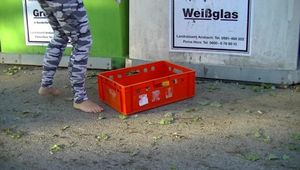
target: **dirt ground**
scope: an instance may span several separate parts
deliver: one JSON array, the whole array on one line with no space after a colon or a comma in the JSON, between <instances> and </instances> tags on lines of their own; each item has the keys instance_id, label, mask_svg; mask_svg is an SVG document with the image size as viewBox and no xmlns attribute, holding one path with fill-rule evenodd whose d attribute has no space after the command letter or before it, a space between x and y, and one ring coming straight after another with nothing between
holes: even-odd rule
<instances>
[{"instance_id":1,"label":"dirt ground","mask_svg":"<svg viewBox=\"0 0 300 170\"><path fill-rule=\"evenodd\" d=\"M200 80L196 82L196 94L193 98L146 111L129 117L122 117L114 110L98 100L96 76L99 70L88 70L87 87L90 98L104 106L105 110L102 114L89 114L78 111L72 108L72 96L68 79L67 70L63 68L58 70L54 84L64 90L63 94L58 97L41 97L36 93L40 83L41 67L25 66L0 65L0 169L135 169L139 170L154 169L181 170L190 169L252 169L300 169L300 97L299 86L295 86L284 89L268 85L247 85L235 82L227 83L216 81Z\"/></svg>"}]
</instances>

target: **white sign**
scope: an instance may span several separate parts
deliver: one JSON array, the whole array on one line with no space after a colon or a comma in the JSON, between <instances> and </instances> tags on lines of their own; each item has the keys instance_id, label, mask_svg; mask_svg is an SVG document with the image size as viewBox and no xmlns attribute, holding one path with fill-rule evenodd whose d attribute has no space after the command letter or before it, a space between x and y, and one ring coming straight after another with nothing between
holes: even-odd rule
<instances>
[{"instance_id":1,"label":"white sign","mask_svg":"<svg viewBox=\"0 0 300 170\"><path fill-rule=\"evenodd\" d=\"M179 51L188 52L193 51L216 52L235 54L250 54L250 5L251 7L250 0L171 0L170 29L170 45L171 51Z\"/></svg>"},{"instance_id":2,"label":"white sign","mask_svg":"<svg viewBox=\"0 0 300 170\"><path fill-rule=\"evenodd\" d=\"M24 21L26 40L26 45L47 45L50 40L52 39L53 35L53 31L46 17L44 12L41 8L37 0L23 0Z\"/></svg>"}]
</instances>

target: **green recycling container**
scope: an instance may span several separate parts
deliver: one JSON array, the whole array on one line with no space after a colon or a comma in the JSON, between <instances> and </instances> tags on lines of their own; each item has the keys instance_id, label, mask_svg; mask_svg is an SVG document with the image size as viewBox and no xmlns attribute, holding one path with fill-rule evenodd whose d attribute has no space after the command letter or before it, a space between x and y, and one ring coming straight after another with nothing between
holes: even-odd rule
<instances>
[{"instance_id":1,"label":"green recycling container","mask_svg":"<svg viewBox=\"0 0 300 170\"><path fill-rule=\"evenodd\" d=\"M101 0L97 1L93 0L83 0L88 14L93 40L93 45L90 52L90 57L100 57L111 58L113 68L124 67L125 59L128 56L129 50L128 34L129 30L128 26L129 16L129 0L123 0L120 5L114 1L116 0ZM27 46L26 43L24 22L23 7L24 0L1 0L0 11L0 52L11 54L44 54L46 46ZM67 47L65 54L66 56L70 54L71 49Z\"/></svg>"}]
</instances>

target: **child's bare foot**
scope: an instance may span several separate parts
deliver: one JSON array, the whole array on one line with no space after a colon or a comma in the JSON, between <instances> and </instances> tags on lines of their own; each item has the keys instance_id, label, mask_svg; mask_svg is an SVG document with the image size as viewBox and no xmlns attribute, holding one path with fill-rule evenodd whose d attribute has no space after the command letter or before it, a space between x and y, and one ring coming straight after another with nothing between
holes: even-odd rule
<instances>
[{"instance_id":1,"label":"child's bare foot","mask_svg":"<svg viewBox=\"0 0 300 170\"><path fill-rule=\"evenodd\" d=\"M103 108L97 104L89 100L85 100L87 101L83 101L82 103L73 103L73 107L82 111L90 113L98 113L103 111Z\"/></svg>"},{"instance_id":2,"label":"child's bare foot","mask_svg":"<svg viewBox=\"0 0 300 170\"><path fill-rule=\"evenodd\" d=\"M57 96L61 94L61 91L58 89L54 87L40 87L38 91L39 94L43 96L50 95Z\"/></svg>"}]
</instances>

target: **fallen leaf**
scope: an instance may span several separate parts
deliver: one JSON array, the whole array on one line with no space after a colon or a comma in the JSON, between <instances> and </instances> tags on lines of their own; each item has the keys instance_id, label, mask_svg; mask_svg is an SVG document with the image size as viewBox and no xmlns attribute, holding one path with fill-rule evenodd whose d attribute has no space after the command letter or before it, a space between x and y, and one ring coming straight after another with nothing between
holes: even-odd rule
<instances>
[{"instance_id":1,"label":"fallen leaf","mask_svg":"<svg viewBox=\"0 0 300 170\"><path fill-rule=\"evenodd\" d=\"M100 120L106 119L106 117L99 115L97 119Z\"/></svg>"},{"instance_id":2,"label":"fallen leaf","mask_svg":"<svg viewBox=\"0 0 300 170\"><path fill-rule=\"evenodd\" d=\"M147 120L147 121L144 122L150 124L148 125L153 125L154 123L150 121Z\"/></svg>"},{"instance_id":3,"label":"fallen leaf","mask_svg":"<svg viewBox=\"0 0 300 170\"><path fill-rule=\"evenodd\" d=\"M259 130L254 133L254 137L258 138L262 137L262 132Z\"/></svg>"},{"instance_id":4,"label":"fallen leaf","mask_svg":"<svg viewBox=\"0 0 300 170\"><path fill-rule=\"evenodd\" d=\"M300 140L300 133L295 133L291 135L292 139L296 140Z\"/></svg>"},{"instance_id":5,"label":"fallen leaf","mask_svg":"<svg viewBox=\"0 0 300 170\"><path fill-rule=\"evenodd\" d=\"M29 116L30 114L30 117L35 118L39 117L41 113L40 112L36 112L34 113L27 111L23 111L25 112L20 113L22 118L25 118Z\"/></svg>"},{"instance_id":6,"label":"fallen leaf","mask_svg":"<svg viewBox=\"0 0 300 170\"><path fill-rule=\"evenodd\" d=\"M260 159L259 156L253 153L249 153L245 155L244 156L244 157L246 160L253 161L253 162L259 160Z\"/></svg>"},{"instance_id":7,"label":"fallen leaf","mask_svg":"<svg viewBox=\"0 0 300 170\"><path fill-rule=\"evenodd\" d=\"M96 137L97 141L100 141L98 142L108 140L110 137L108 134L103 133L97 136Z\"/></svg>"},{"instance_id":8,"label":"fallen leaf","mask_svg":"<svg viewBox=\"0 0 300 170\"><path fill-rule=\"evenodd\" d=\"M263 142L268 144L271 143L272 140L271 140L270 136L266 136L263 138Z\"/></svg>"},{"instance_id":9,"label":"fallen leaf","mask_svg":"<svg viewBox=\"0 0 300 170\"><path fill-rule=\"evenodd\" d=\"M222 104L218 102L215 101L211 103L210 106L214 107L218 107L218 108L222 107Z\"/></svg>"},{"instance_id":10,"label":"fallen leaf","mask_svg":"<svg viewBox=\"0 0 300 170\"><path fill-rule=\"evenodd\" d=\"M141 151L138 150L130 152L130 156L133 157L139 154L139 152Z\"/></svg>"},{"instance_id":11,"label":"fallen leaf","mask_svg":"<svg viewBox=\"0 0 300 170\"><path fill-rule=\"evenodd\" d=\"M20 139L23 135L24 137L25 132L23 131L17 131L11 128L6 128L8 129L3 129L2 132L6 135L14 139Z\"/></svg>"},{"instance_id":12,"label":"fallen leaf","mask_svg":"<svg viewBox=\"0 0 300 170\"><path fill-rule=\"evenodd\" d=\"M246 86L242 85L241 84L240 89L246 89Z\"/></svg>"},{"instance_id":13,"label":"fallen leaf","mask_svg":"<svg viewBox=\"0 0 300 170\"><path fill-rule=\"evenodd\" d=\"M289 85L284 84L280 84L278 87L282 89L286 89L289 88Z\"/></svg>"},{"instance_id":14,"label":"fallen leaf","mask_svg":"<svg viewBox=\"0 0 300 170\"><path fill-rule=\"evenodd\" d=\"M190 112L195 112L196 110L196 108L190 108L185 111L185 112L189 113Z\"/></svg>"},{"instance_id":15,"label":"fallen leaf","mask_svg":"<svg viewBox=\"0 0 300 170\"><path fill-rule=\"evenodd\" d=\"M68 126L65 126L60 130L64 131L69 128L70 128L70 125L66 125Z\"/></svg>"},{"instance_id":16,"label":"fallen leaf","mask_svg":"<svg viewBox=\"0 0 300 170\"><path fill-rule=\"evenodd\" d=\"M253 111L252 110L248 110L248 109L244 112L249 113L253 113Z\"/></svg>"},{"instance_id":17,"label":"fallen leaf","mask_svg":"<svg viewBox=\"0 0 300 170\"><path fill-rule=\"evenodd\" d=\"M14 67L12 67L7 68L9 69L2 71L8 75L13 75L19 72L22 68L23 67L12 66Z\"/></svg>"},{"instance_id":18,"label":"fallen leaf","mask_svg":"<svg viewBox=\"0 0 300 170\"><path fill-rule=\"evenodd\" d=\"M206 106L210 104L210 101L208 100L202 100L197 103L202 106Z\"/></svg>"},{"instance_id":19,"label":"fallen leaf","mask_svg":"<svg viewBox=\"0 0 300 170\"><path fill-rule=\"evenodd\" d=\"M199 116L194 116L192 120L192 122L198 122L203 120L203 118Z\"/></svg>"},{"instance_id":20,"label":"fallen leaf","mask_svg":"<svg viewBox=\"0 0 300 170\"><path fill-rule=\"evenodd\" d=\"M155 136L153 137L153 141L151 145L154 146L156 145L158 141L162 139L162 136L160 134L159 136Z\"/></svg>"},{"instance_id":21,"label":"fallen leaf","mask_svg":"<svg viewBox=\"0 0 300 170\"><path fill-rule=\"evenodd\" d=\"M253 85L252 90L257 93L265 91L259 86L254 86Z\"/></svg>"},{"instance_id":22,"label":"fallen leaf","mask_svg":"<svg viewBox=\"0 0 300 170\"><path fill-rule=\"evenodd\" d=\"M32 114L32 117L35 118L39 117L41 114L40 112L36 112Z\"/></svg>"},{"instance_id":23,"label":"fallen leaf","mask_svg":"<svg viewBox=\"0 0 300 170\"><path fill-rule=\"evenodd\" d=\"M22 117L26 117L31 113L28 111L23 111L21 114Z\"/></svg>"},{"instance_id":24,"label":"fallen leaf","mask_svg":"<svg viewBox=\"0 0 300 170\"><path fill-rule=\"evenodd\" d=\"M155 136L153 137L154 141L157 141L163 138L162 137L160 134L159 136Z\"/></svg>"},{"instance_id":25,"label":"fallen leaf","mask_svg":"<svg viewBox=\"0 0 300 170\"><path fill-rule=\"evenodd\" d=\"M161 119L159 123L161 125L168 125L174 123L174 118L167 118L165 119Z\"/></svg>"},{"instance_id":26,"label":"fallen leaf","mask_svg":"<svg viewBox=\"0 0 300 170\"><path fill-rule=\"evenodd\" d=\"M282 158L284 160L289 160L290 158L288 155L284 154Z\"/></svg>"},{"instance_id":27,"label":"fallen leaf","mask_svg":"<svg viewBox=\"0 0 300 170\"><path fill-rule=\"evenodd\" d=\"M265 111L259 110L258 109L257 113L261 114L261 115L265 113Z\"/></svg>"},{"instance_id":28,"label":"fallen leaf","mask_svg":"<svg viewBox=\"0 0 300 170\"><path fill-rule=\"evenodd\" d=\"M59 135L58 134L54 134L53 137L59 137Z\"/></svg>"},{"instance_id":29,"label":"fallen leaf","mask_svg":"<svg viewBox=\"0 0 300 170\"><path fill-rule=\"evenodd\" d=\"M214 85L215 86L210 86L208 89L209 92L212 92L216 90L221 89L219 88Z\"/></svg>"},{"instance_id":30,"label":"fallen leaf","mask_svg":"<svg viewBox=\"0 0 300 170\"><path fill-rule=\"evenodd\" d=\"M263 142L268 144L271 143L272 140L270 136L266 136L264 133L264 130L262 129L258 129L260 130L255 131L253 135L254 137L261 141L263 141Z\"/></svg>"},{"instance_id":31,"label":"fallen leaf","mask_svg":"<svg viewBox=\"0 0 300 170\"><path fill-rule=\"evenodd\" d=\"M292 151L299 151L300 149L300 147L297 146L293 144L290 144L288 147L289 150Z\"/></svg>"},{"instance_id":32,"label":"fallen leaf","mask_svg":"<svg viewBox=\"0 0 300 170\"><path fill-rule=\"evenodd\" d=\"M269 94L271 97L277 97L278 94L277 94L273 92Z\"/></svg>"},{"instance_id":33,"label":"fallen leaf","mask_svg":"<svg viewBox=\"0 0 300 170\"><path fill-rule=\"evenodd\" d=\"M296 92L300 92L300 85L298 86L296 86L295 89Z\"/></svg>"},{"instance_id":34,"label":"fallen leaf","mask_svg":"<svg viewBox=\"0 0 300 170\"><path fill-rule=\"evenodd\" d=\"M73 141L69 143L70 148L71 147L75 147L76 146L76 142L73 142Z\"/></svg>"},{"instance_id":35,"label":"fallen leaf","mask_svg":"<svg viewBox=\"0 0 300 170\"><path fill-rule=\"evenodd\" d=\"M181 139L186 138L186 137L182 135L177 133L178 132L176 132L172 134L172 137L177 139Z\"/></svg>"},{"instance_id":36,"label":"fallen leaf","mask_svg":"<svg viewBox=\"0 0 300 170\"><path fill-rule=\"evenodd\" d=\"M178 167L174 164L173 163L170 167L170 170L176 170L177 168Z\"/></svg>"},{"instance_id":37,"label":"fallen leaf","mask_svg":"<svg viewBox=\"0 0 300 170\"><path fill-rule=\"evenodd\" d=\"M280 159L277 155L273 154L269 154L268 156L268 160L279 160Z\"/></svg>"},{"instance_id":38,"label":"fallen leaf","mask_svg":"<svg viewBox=\"0 0 300 170\"><path fill-rule=\"evenodd\" d=\"M87 75L87 79L91 79L95 77L97 77L97 73L95 72L89 72Z\"/></svg>"},{"instance_id":39,"label":"fallen leaf","mask_svg":"<svg viewBox=\"0 0 300 170\"><path fill-rule=\"evenodd\" d=\"M64 99L66 100L64 101L73 101L73 97L68 97Z\"/></svg>"},{"instance_id":40,"label":"fallen leaf","mask_svg":"<svg viewBox=\"0 0 300 170\"><path fill-rule=\"evenodd\" d=\"M128 119L128 116L120 114L119 115L118 117L122 120L124 120Z\"/></svg>"},{"instance_id":41,"label":"fallen leaf","mask_svg":"<svg viewBox=\"0 0 300 170\"><path fill-rule=\"evenodd\" d=\"M174 113L170 112L167 113L163 116L166 117L173 117L174 115Z\"/></svg>"},{"instance_id":42,"label":"fallen leaf","mask_svg":"<svg viewBox=\"0 0 300 170\"><path fill-rule=\"evenodd\" d=\"M261 88L264 89L273 89L275 87L271 84L267 84L263 83L262 85L261 83Z\"/></svg>"},{"instance_id":43,"label":"fallen leaf","mask_svg":"<svg viewBox=\"0 0 300 170\"><path fill-rule=\"evenodd\" d=\"M63 150L64 146L65 145L60 145L57 144L53 145L50 149L50 154L53 154Z\"/></svg>"}]
</instances>

